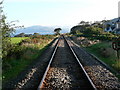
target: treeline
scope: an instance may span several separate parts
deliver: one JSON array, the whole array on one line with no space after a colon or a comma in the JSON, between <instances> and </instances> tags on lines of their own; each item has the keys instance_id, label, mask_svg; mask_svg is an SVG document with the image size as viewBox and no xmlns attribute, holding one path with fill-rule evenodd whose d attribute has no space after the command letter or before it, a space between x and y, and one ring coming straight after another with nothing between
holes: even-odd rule
<instances>
[{"instance_id":1,"label":"treeline","mask_svg":"<svg viewBox=\"0 0 120 90\"><path fill-rule=\"evenodd\" d=\"M41 35L39 33L29 34L21 33L14 36L15 37L27 37L36 36Z\"/></svg>"},{"instance_id":2,"label":"treeline","mask_svg":"<svg viewBox=\"0 0 120 90\"><path fill-rule=\"evenodd\" d=\"M89 37L92 39L107 40L113 40L117 38L118 38L119 35L115 35L114 33L106 32L105 33L103 26L104 28L104 22L105 24L106 20L101 20L103 21L97 21L93 23L89 22L82 21L77 25L71 28L71 29L70 33L74 35L80 36Z\"/></svg>"},{"instance_id":3,"label":"treeline","mask_svg":"<svg viewBox=\"0 0 120 90\"><path fill-rule=\"evenodd\" d=\"M37 36L41 35L39 33L29 34L21 33L14 36L15 37L28 37ZM55 35L60 35L60 31L63 29L60 28L55 28L54 31Z\"/></svg>"}]
</instances>

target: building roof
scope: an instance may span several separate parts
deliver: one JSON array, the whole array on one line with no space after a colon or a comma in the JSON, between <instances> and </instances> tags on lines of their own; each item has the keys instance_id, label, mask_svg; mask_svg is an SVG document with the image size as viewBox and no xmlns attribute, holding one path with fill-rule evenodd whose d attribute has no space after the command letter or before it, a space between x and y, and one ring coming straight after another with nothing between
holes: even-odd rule
<instances>
[{"instance_id":1,"label":"building roof","mask_svg":"<svg viewBox=\"0 0 120 90\"><path fill-rule=\"evenodd\" d=\"M120 22L120 16L119 18L115 18L108 21L103 24L108 24L112 25L113 23Z\"/></svg>"}]
</instances>

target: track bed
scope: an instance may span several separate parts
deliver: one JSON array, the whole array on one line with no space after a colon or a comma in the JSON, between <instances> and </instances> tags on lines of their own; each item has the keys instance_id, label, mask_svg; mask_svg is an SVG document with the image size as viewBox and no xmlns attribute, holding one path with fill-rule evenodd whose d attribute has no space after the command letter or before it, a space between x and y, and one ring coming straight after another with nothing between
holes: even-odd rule
<instances>
[{"instance_id":1,"label":"track bed","mask_svg":"<svg viewBox=\"0 0 120 90\"><path fill-rule=\"evenodd\" d=\"M58 42L58 44L57 49L51 64L48 71L47 72L46 76L45 74L45 78L44 80L39 88L45 89L45 88L50 90L55 89L63 88L66 89L81 89L81 90L85 89L94 90L93 86L92 86L82 69L76 59L69 47L67 43L63 37L62 36Z\"/></svg>"}]
</instances>

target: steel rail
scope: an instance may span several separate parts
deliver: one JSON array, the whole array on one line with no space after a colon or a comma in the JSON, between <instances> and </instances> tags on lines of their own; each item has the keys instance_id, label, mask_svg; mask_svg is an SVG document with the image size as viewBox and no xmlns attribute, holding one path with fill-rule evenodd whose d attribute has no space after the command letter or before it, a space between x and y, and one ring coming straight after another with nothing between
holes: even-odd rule
<instances>
[{"instance_id":1,"label":"steel rail","mask_svg":"<svg viewBox=\"0 0 120 90\"><path fill-rule=\"evenodd\" d=\"M37 90L40 90L42 87L42 85L46 76L50 66L52 61L54 57L58 47L58 43L60 38L58 38L54 51L48 65L46 69L42 79L39 85Z\"/></svg>"},{"instance_id":2,"label":"steel rail","mask_svg":"<svg viewBox=\"0 0 120 90\"><path fill-rule=\"evenodd\" d=\"M88 75L80 61L72 48L69 44L65 37L63 36L64 39L72 52L72 53L76 59L82 69L85 74L87 78L94 90L98 90L97 89L92 81ZM39 85L37 90L43 89L42 88L42 86L46 77L48 71L51 64L56 53L58 46L58 44L60 37L57 41L56 45L51 58L47 67L44 74L42 79Z\"/></svg>"},{"instance_id":3,"label":"steel rail","mask_svg":"<svg viewBox=\"0 0 120 90\"><path fill-rule=\"evenodd\" d=\"M63 36L69 47L77 61L85 74L90 83L94 89L94 90L98 90L97 89L92 81L84 68L77 56L72 48L69 44L65 37Z\"/></svg>"},{"instance_id":4,"label":"steel rail","mask_svg":"<svg viewBox=\"0 0 120 90\"><path fill-rule=\"evenodd\" d=\"M70 42L72 43L78 47L82 49L81 50L87 53L88 54L98 62L103 66L109 70L110 71L116 74L116 75L120 75L118 72L111 67L109 66L96 56L93 54L89 52L86 52L86 50L82 48L76 43L73 41ZM71 40L70 37L69 39Z\"/></svg>"},{"instance_id":5,"label":"steel rail","mask_svg":"<svg viewBox=\"0 0 120 90\"><path fill-rule=\"evenodd\" d=\"M86 52L86 50L82 48L76 43L73 41L70 42L72 43L78 47L82 49L81 50L88 54L98 62L110 71L116 74L116 75L120 75L118 72L111 67L109 66L96 56L93 54L89 52ZM71 40L70 37L69 40Z\"/></svg>"}]
</instances>

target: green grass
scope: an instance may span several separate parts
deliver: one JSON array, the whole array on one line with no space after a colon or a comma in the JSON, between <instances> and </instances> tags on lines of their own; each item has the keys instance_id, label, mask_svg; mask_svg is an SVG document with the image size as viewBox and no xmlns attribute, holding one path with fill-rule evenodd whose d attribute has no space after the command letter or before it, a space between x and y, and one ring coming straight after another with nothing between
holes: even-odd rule
<instances>
[{"instance_id":1,"label":"green grass","mask_svg":"<svg viewBox=\"0 0 120 90\"><path fill-rule=\"evenodd\" d=\"M4 68L3 73L2 77L3 75L3 83L4 83L18 76L21 72L27 68L27 66L28 66L38 58L44 50L48 47L49 43L54 39L50 38L52 39L49 39L45 38L47 39L42 39L41 42L41 44L32 44L32 46L17 46L20 48L24 48L22 52L20 57L17 59L15 56L17 53L6 60L5 61L4 63L3 61L3 66ZM17 43L18 39L20 41L22 39L28 39L26 38L11 38L13 39L13 43ZM42 36L45 37L47 36Z\"/></svg>"},{"instance_id":2,"label":"green grass","mask_svg":"<svg viewBox=\"0 0 120 90\"><path fill-rule=\"evenodd\" d=\"M36 51L36 53L32 54L33 55L28 55L26 54L27 59L26 60L25 56L22 58L18 60L14 60L12 59L11 61L7 62L10 66L11 65L10 69L6 70L3 74L3 83L13 78L14 78L19 75L20 71L21 72L35 60L46 48L45 46L40 48L42 49L40 51L36 50L34 50L34 53Z\"/></svg>"},{"instance_id":3,"label":"green grass","mask_svg":"<svg viewBox=\"0 0 120 90\"><path fill-rule=\"evenodd\" d=\"M99 43L88 47L86 47L86 51L87 50L92 53L99 57L99 58L109 65L113 67L114 65L115 63L116 65L117 56L116 58L116 53L113 49L112 51L111 43L105 42L101 42L103 43ZM105 57L105 52L103 56L102 51L103 53L105 48L106 49L110 48L110 50L106 51L106 54L110 54L106 56ZM118 69L120 69L119 67Z\"/></svg>"},{"instance_id":4,"label":"green grass","mask_svg":"<svg viewBox=\"0 0 120 90\"><path fill-rule=\"evenodd\" d=\"M20 42L25 39L28 39L30 37L12 37L11 39L11 43L14 43L15 44Z\"/></svg>"},{"instance_id":5,"label":"green grass","mask_svg":"<svg viewBox=\"0 0 120 90\"><path fill-rule=\"evenodd\" d=\"M116 51L113 50L111 46L111 42L100 42L102 43L95 44L91 46L85 48L87 51L93 54L99 58L100 59L111 67L118 71L120 71L120 62L117 62L118 58L116 56ZM104 50L103 52L104 49L110 49L108 51L104 53L104 56L103 54ZM118 77L120 77L119 75Z\"/></svg>"}]
</instances>

